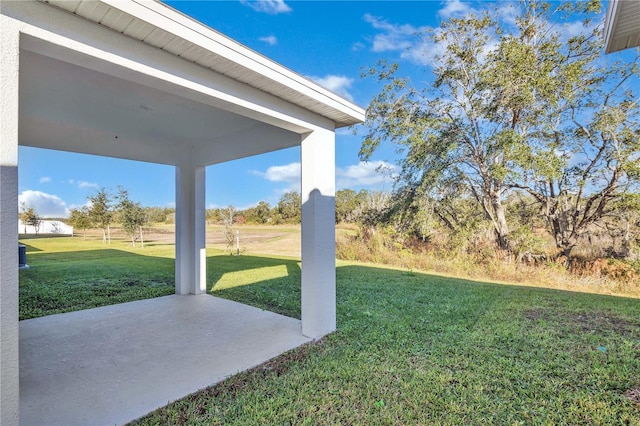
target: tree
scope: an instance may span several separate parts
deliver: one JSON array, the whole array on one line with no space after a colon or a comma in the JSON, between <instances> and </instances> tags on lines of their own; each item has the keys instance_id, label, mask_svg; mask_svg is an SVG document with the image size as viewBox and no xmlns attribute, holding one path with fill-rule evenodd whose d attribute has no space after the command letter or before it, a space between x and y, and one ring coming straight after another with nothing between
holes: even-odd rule
<instances>
[{"instance_id":1,"label":"tree","mask_svg":"<svg viewBox=\"0 0 640 426\"><path fill-rule=\"evenodd\" d=\"M591 25L591 20L600 7L600 1L553 4L534 1L521 3L514 26L500 18L500 9L446 21L429 36L442 53L436 57L433 67L433 84L418 88L409 79L398 76L398 65L383 62L368 72L386 84L368 107L366 125L370 128L361 148L360 157L367 160L384 140L397 144L404 152L399 190L418 198L423 197L440 202L442 193L469 196L478 204L492 225L498 247L510 249L505 199L513 188L525 189L550 211L547 215L559 246L568 254L587 225L600 219L613 195L631 187L633 160L638 161L638 132L633 117L637 117L637 93L616 98L613 94L637 72L636 61L602 70L598 63L602 49L599 28ZM553 23L559 13L583 17L583 34L567 38ZM608 178L600 177L608 165L614 166ZM582 154L582 165L571 164L577 154ZM601 187L589 187L597 181ZM563 226L568 219L573 225Z\"/></svg>"},{"instance_id":2,"label":"tree","mask_svg":"<svg viewBox=\"0 0 640 426\"><path fill-rule=\"evenodd\" d=\"M27 207L26 202L22 202L21 204L20 202L20 208L18 216L20 221L22 221L23 225L23 233L26 234L27 232L27 227L26 229L27 223Z\"/></svg>"},{"instance_id":3,"label":"tree","mask_svg":"<svg viewBox=\"0 0 640 426\"><path fill-rule=\"evenodd\" d=\"M613 214L609 215L608 220L605 222L604 227L613 241L612 246L612 254L617 257L636 260L640 257L640 253L633 251L640 246L640 193L634 193L620 198L616 201ZM619 244L615 244L619 241Z\"/></svg>"},{"instance_id":4,"label":"tree","mask_svg":"<svg viewBox=\"0 0 640 426\"><path fill-rule=\"evenodd\" d=\"M271 208L269 204L264 201L260 201L256 206L252 208L247 210L247 219L252 222L260 224L264 224L268 223L271 219Z\"/></svg>"},{"instance_id":5,"label":"tree","mask_svg":"<svg viewBox=\"0 0 640 426\"><path fill-rule=\"evenodd\" d=\"M227 208L219 209L219 213L221 217L224 227L224 234L227 245L224 251L230 250L230 253L233 254L234 234L233 231L233 226L235 217L238 212L234 206L230 205Z\"/></svg>"},{"instance_id":6,"label":"tree","mask_svg":"<svg viewBox=\"0 0 640 426\"><path fill-rule=\"evenodd\" d=\"M24 232L27 232L26 226L32 226L34 229L37 236L39 230L42 220L36 211L34 207L28 206L23 202L21 205L20 217L23 222L24 228Z\"/></svg>"},{"instance_id":7,"label":"tree","mask_svg":"<svg viewBox=\"0 0 640 426\"><path fill-rule=\"evenodd\" d=\"M365 209L369 194L367 190L362 190L356 193L356 191L349 189L345 189L336 191L335 202L335 207L336 223L352 223L358 221L361 217Z\"/></svg>"},{"instance_id":8,"label":"tree","mask_svg":"<svg viewBox=\"0 0 640 426\"><path fill-rule=\"evenodd\" d=\"M95 195L87 197L91 204L89 211L89 215L91 222L103 230L103 243L108 242L110 245L110 225L113 220L113 212L111 207L112 201L111 196L105 188L101 188Z\"/></svg>"},{"instance_id":9,"label":"tree","mask_svg":"<svg viewBox=\"0 0 640 426\"><path fill-rule=\"evenodd\" d=\"M167 207L144 207L145 214L148 219L149 223L167 223L170 215L175 213L175 209Z\"/></svg>"},{"instance_id":10,"label":"tree","mask_svg":"<svg viewBox=\"0 0 640 426\"><path fill-rule=\"evenodd\" d=\"M135 247L135 242L138 237L140 238L142 247L144 247L143 231L142 227L147 222L146 217L145 210L141 207L139 203L133 202L129 197L128 191L121 187L119 187L116 197L117 203L116 208L119 215L119 219L123 229L131 239L132 246Z\"/></svg>"},{"instance_id":11,"label":"tree","mask_svg":"<svg viewBox=\"0 0 640 426\"><path fill-rule=\"evenodd\" d=\"M276 207L277 212L280 216L283 222L288 223L301 223L301 196L300 192L295 191L291 191L283 194Z\"/></svg>"},{"instance_id":12,"label":"tree","mask_svg":"<svg viewBox=\"0 0 640 426\"><path fill-rule=\"evenodd\" d=\"M86 239L86 230L92 226L89 209L86 205L81 208L75 208L70 210L70 214L68 222L75 228L79 229L83 231L83 239Z\"/></svg>"}]
</instances>

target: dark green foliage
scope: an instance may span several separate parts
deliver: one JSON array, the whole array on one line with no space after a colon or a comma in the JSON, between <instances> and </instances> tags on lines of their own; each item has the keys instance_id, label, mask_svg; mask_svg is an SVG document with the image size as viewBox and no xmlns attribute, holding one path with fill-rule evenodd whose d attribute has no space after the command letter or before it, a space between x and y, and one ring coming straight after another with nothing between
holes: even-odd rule
<instances>
[{"instance_id":1,"label":"dark green foliage","mask_svg":"<svg viewBox=\"0 0 640 426\"><path fill-rule=\"evenodd\" d=\"M113 220L112 197L104 187L99 190L93 196L89 196L88 198L90 202L89 213L89 217L93 225L100 227L103 231L103 242L107 242L108 238L110 244L110 238L109 229Z\"/></svg>"},{"instance_id":2,"label":"dark green foliage","mask_svg":"<svg viewBox=\"0 0 640 426\"><path fill-rule=\"evenodd\" d=\"M343 189L337 191L335 196L336 224L341 223L354 223L360 221L365 213L370 195L367 190L360 190L359 192L349 189Z\"/></svg>"},{"instance_id":3,"label":"dark green foliage","mask_svg":"<svg viewBox=\"0 0 640 426\"><path fill-rule=\"evenodd\" d=\"M82 230L85 238L86 238L86 230L93 226L91 219L89 208L86 206L82 206L84 207L71 209L70 212L68 221L70 225L74 227L74 230Z\"/></svg>"},{"instance_id":4,"label":"dark green foliage","mask_svg":"<svg viewBox=\"0 0 640 426\"><path fill-rule=\"evenodd\" d=\"M599 1L551 3L532 1L512 4L517 14L514 26L502 17L500 7L487 6L483 11L444 21L438 29L416 37L429 37L441 53L431 62L432 83L414 82L403 76L399 66L383 61L366 73L383 84L367 111L367 133L359 155L367 160L382 143L394 143L404 155L397 194L396 210L406 210L405 219L427 205L427 212L453 231L458 227L451 207L453 199L472 200L493 228L498 246L511 252L517 251L509 234L520 225L509 222L506 201L513 190L527 191L538 206L538 213L561 253L568 257L580 238L615 214L617 201L638 190L640 183L640 108L637 102L640 72L638 55L626 62L612 62L604 66L601 27L592 25L601 6ZM571 37L563 34L562 19L583 22L582 33Z\"/></svg>"},{"instance_id":5,"label":"dark green foliage","mask_svg":"<svg viewBox=\"0 0 640 426\"><path fill-rule=\"evenodd\" d=\"M118 214L118 219L121 224L122 228L130 238L133 246L135 247L135 241L139 238L143 239L142 230L142 226L149 221L147 221L146 213L139 203L133 202L129 197L128 192L124 188L120 187L116 199L117 203L115 207Z\"/></svg>"},{"instance_id":6,"label":"dark green foliage","mask_svg":"<svg viewBox=\"0 0 640 426\"><path fill-rule=\"evenodd\" d=\"M251 223L260 224L265 224L271 222L271 209L270 204L264 201L260 201L256 206L245 210L242 213L246 216L247 222Z\"/></svg>"},{"instance_id":7,"label":"dark green foliage","mask_svg":"<svg viewBox=\"0 0 640 426\"><path fill-rule=\"evenodd\" d=\"M300 223L301 219L301 194L296 191L291 191L284 194L283 195L275 208L274 216L277 222L286 223Z\"/></svg>"}]
</instances>

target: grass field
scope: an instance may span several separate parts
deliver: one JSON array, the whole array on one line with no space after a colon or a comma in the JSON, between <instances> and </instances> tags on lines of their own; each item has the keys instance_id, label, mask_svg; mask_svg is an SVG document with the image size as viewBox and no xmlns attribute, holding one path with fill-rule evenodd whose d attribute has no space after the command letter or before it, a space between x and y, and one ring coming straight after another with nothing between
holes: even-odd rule
<instances>
[{"instance_id":1,"label":"grass field","mask_svg":"<svg viewBox=\"0 0 640 426\"><path fill-rule=\"evenodd\" d=\"M256 424L547 424L640 425L640 301L636 299L468 281L355 263L337 263L338 331L326 338L283 355L255 369L237 375L157 411L134 423L145 425L186 424ZM21 271L21 318L171 293L173 289L173 246L165 244L147 245L143 250L128 248L124 242L106 249L99 241L28 239L30 270ZM299 262L293 258L248 255L232 257L210 249L208 280L212 294L300 318Z\"/></svg>"}]
</instances>

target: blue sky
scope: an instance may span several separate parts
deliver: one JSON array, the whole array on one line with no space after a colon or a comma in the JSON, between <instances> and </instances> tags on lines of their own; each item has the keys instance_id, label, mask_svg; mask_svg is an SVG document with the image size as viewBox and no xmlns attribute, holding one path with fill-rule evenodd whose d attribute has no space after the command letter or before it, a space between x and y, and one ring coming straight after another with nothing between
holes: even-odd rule
<instances>
[{"instance_id":1,"label":"blue sky","mask_svg":"<svg viewBox=\"0 0 640 426\"><path fill-rule=\"evenodd\" d=\"M487 2L437 1L294 1L270 0L258 2L242 0L238 1L166 1L173 7L291 69L312 79L361 106L366 108L370 100L380 89L375 79L360 79L361 70L375 65L379 59L398 61L404 74L421 81L430 80L429 56L436 49L415 34L439 25L443 19L486 7ZM119 184L128 189L132 199L146 206L172 206L174 199L174 167L23 147L19 148L19 199L35 207L41 216L65 216L68 209L86 204L87 198L99 188L115 189ZM240 208L247 208L262 200L274 205L284 192L299 188L299 149L294 148L209 167L207 171L207 207L219 207L231 204ZM359 163L358 154L362 137L342 128L336 135L336 188L391 190L390 173L379 173L380 166L392 173L397 154L389 146L377 151L369 163ZM509 2L503 2L505 20L509 18ZM566 23L568 31L572 23Z\"/></svg>"}]
</instances>

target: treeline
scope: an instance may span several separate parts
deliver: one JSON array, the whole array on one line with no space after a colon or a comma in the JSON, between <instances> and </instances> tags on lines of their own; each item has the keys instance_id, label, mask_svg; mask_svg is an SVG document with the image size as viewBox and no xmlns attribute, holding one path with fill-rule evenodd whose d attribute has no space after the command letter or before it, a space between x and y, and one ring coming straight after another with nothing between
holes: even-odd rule
<instances>
[{"instance_id":1,"label":"treeline","mask_svg":"<svg viewBox=\"0 0 640 426\"><path fill-rule=\"evenodd\" d=\"M103 188L87 198L89 202L83 207L71 209L69 218L63 220L85 234L87 229L100 228L103 232L103 242L109 242L111 228L115 225L119 225L129 236L134 244L143 238L143 228L152 226L156 224L175 224L176 210L172 207L144 207L138 202L131 200L128 191L121 186L114 192ZM264 201L260 201L256 206L244 209L239 209L231 205L221 208L212 208L206 209L206 219L208 224L270 224L274 225L283 224L296 224L301 222L301 197L299 192L292 191L283 194L277 204L273 206ZM33 207L24 205L21 214L25 223L41 219Z\"/></svg>"},{"instance_id":2,"label":"treeline","mask_svg":"<svg viewBox=\"0 0 640 426\"><path fill-rule=\"evenodd\" d=\"M463 197L441 200L426 197L418 199L408 196L401 191L391 193L359 192L346 190L336 195L336 217L340 223L354 223L358 225L357 239L369 244L369 252L377 249L422 252L426 250L439 251L442 255L455 253L478 254L486 253L493 257L511 258L519 262L532 263L555 262L561 256L563 263L571 260L555 240L553 222L549 220L548 214L531 195L521 192L512 192L503 202L506 211L505 220L511 230L508 236L508 249L502 249L498 246L494 227L477 201L471 197ZM610 258L636 260L640 259L640 194L629 194L624 200L610 209L607 214L595 223L584 227L574 242L572 256L585 259ZM353 259L359 256L350 255Z\"/></svg>"},{"instance_id":3,"label":"treeline","mask_svg":"<svg viewBox=\"0 0 640 426\"><path fill-rule=\"evenodd\" d=\"M296 224L301 222L301 196L299 192L291 191L283 194L277 204L273 206L264 201L258 202L256 206L244 209L239 209L231 205L226 207L206 209L206 219L209 224L242 224L246 223L255 224L269 224L273 225L286 224Z\"/></svg>"}]
</instances>

